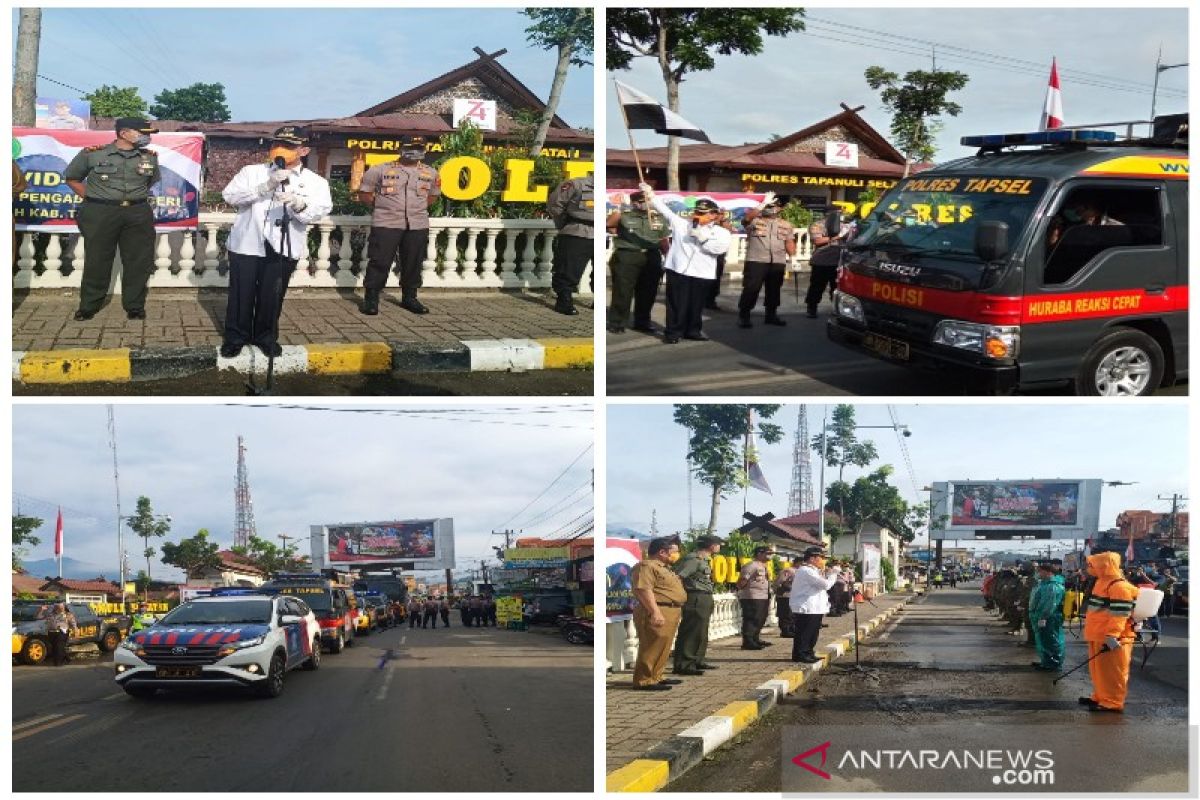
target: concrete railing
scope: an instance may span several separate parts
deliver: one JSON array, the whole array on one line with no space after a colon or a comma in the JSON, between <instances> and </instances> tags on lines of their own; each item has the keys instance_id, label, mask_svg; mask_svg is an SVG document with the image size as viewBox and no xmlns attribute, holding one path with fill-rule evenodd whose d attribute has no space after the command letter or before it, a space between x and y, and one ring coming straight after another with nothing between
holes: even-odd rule
<instances>
[{"instance_id":1,"label":"concrete railing","mask_svg":"<svg viewBox=\"0 0 1200 800\"><path fill-rule=\"evenodd\" d=\"M638 639L634 623L630 620L619 621L606 624L606 654L609 668L614 671L631 670L637 656ZM709 641L740 635L742 618L740 604L735 595L727 593L714 596L714 608L709 625ZM771 598L767 626L777 626L778 620L775 610L775 599Z\"/></svg>"},{"instance_id":2,"label":"concrete railing","mask_svg":"<svg viewBox=\"0 0 1200 800\"><path fill-rule=\"evenodd\" d=\"M726 256L723 282L740 284L742 279L746 248L746 236L742 234L734 234L732 246ZM798 231L796 235L797 249L794 257L791 271L800 272L807 271L813 248L807 231ZM613 249L613 236L607 236L605 258L606 264L611 257Z\"/></svg>"},{"instance_id":3,"label":"concrete railing","mask_svg":"<svg viewBox=\"0 0 1200 800\"><path fill-rule=\"evenodd\" d=\"M445 289L536 289L550 287L554 239L558 234L549 220L433 218L423 269L423 287ZM198 230L156 234L155 269L148 285L157 288L228 287L228 266L224 245L225 236L235 220L235 213L201 212ZM290 285L296 287L353 288L361 284L367 261L366 243L370 217L327 217L308 227L309 248L298 264ZM80 287L86 242L76 233L26 233L21 234L13 286L17 289L55 289ZM580 284L581 294L590 294L590 265ZM35 245L37 235L49 237L43 248Z\"/></svg>"}]
</instances>

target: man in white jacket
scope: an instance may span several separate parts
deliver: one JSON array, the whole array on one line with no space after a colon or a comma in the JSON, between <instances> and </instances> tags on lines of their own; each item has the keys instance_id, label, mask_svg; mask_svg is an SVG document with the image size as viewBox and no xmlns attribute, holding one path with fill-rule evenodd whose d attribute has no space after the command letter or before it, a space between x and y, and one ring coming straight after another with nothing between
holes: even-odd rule
<instances>
[{"instance_id":1,"label":"man in white jacket","mask_svg":"<svg viewBox=\"0 0 1200 800\"><path fill-rule=\"evenodd\" d=\"M229 286L224 338L220 353L225 358L235 358L248 343L257 346L266 356L278 356L283 352L278 340L278 322L287 285L299 259L307 253L307 226L332 212L332 203L328 181L304 167L302 159L309 153L306 134L294 125L277 129L271 141L268 162L244 166L223 190L223 198L238 211L227 244L229 259Z\"/></svg>"},{"instance_id":2,"label":"man in white jacket","mask_svg":"<svg viewBox=\"0 0 1200 800\"><path fill-rule=\"evenodd\" d=\"M794 636L793 641L792 662L813 663L821 660L815 653L823 617L830 609L828 591L838 579L840 568L835 566L826 571L824 549L814 546L804 550L802 565L797 569L792 581L790 600Z\"/></svg>"},{"instance_id":3,"label":"man in white jacket","mask_svg":"<svg viewBox=\"0 0 1200 800\"><path fill-rule=\"evenodd\" d=\"M713 282L717 277L717 257L729 251L732 241L732 232L718 224L722 211L713 200L704 197L696 201L691 218L685 218L673 212L668 205L655 195L651 185L643 183L639 185L647 200L671 227L671 244L664 265L666 277L666 325L663 342L674 345L682 338L706 342L708 337L702 333L702 312Z\"/></svg>"}]
</instances>

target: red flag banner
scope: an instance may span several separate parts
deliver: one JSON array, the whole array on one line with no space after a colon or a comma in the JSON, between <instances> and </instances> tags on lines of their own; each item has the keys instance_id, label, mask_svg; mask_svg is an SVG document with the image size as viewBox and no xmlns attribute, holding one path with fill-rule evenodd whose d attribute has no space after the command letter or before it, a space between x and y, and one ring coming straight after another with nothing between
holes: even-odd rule
<instances>
[{"instance_id":1,"label":"red flag banner","mask_svg":"<svg viewBox=\"0 0 1200 800\"><path fill-rule=\"evenodd\" d=\"M1053 59L1040 127L1041 130L1048 130L1062 127L1064 123L1064 117L1061 90L1057 70L1056 59Z\"/></svg>"},{"instance_id":2,"label":"red flag banner","mask_svg":"<svg viewBox=\"0 0 1200 800\"><path fill-rule=\"evenodd\" d=\"M64 551L63 532L63 518L61 508L58 509L55 539L55 556L61 556Z\"/></svg>"}]
</instances>

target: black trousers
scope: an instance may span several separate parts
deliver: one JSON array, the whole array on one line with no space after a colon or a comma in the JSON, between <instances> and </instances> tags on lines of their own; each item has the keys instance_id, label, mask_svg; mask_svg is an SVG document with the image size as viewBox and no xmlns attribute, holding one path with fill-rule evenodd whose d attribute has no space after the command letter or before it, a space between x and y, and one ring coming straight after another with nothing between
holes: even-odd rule
<instances>
[{"instance_id":1,"label":"black trousers","mask_svg":"<svg viewBox=\"0 0 1200 800\"><path fill-rule=\"evenodd\" d=\"M425 612L423 618L421 627L425 628L432 623L432 627L436 630L437 622L436 612Z\"/></svg>"},{"instance_id":2,"label":"black trousers","mask_svg":"<svg viewBox=\"0 0 1200 800\"><path fill-rule=\"evenodd\" d=\"M666 336L690 336L700 334L702 327L702 315L704 307L715 281L684 275L668 270L666 274Z\"/></svg>"},{"instance_id":3,"label":"black trousers","mask_svg":"<svg viewBox=\"0 0 1200 800\"><path fill-rule=\"evenodd\" d=\"M788 637L792 636L792 616L790 608L790 598L785 594L778 594L776 597L776 610L781 636Z\"/></svg>"},{"instance_id":4,"label":"black trousers","mask_svg":"<svg viewBox=\"0 0 1200 800\"><path fill-rule=\"evenodd\" d=\"M588 264L592 259L594 247L593 239L566 234L561 234L555 237L551 284L553 292L560 298L568 298L579 289L579 284Z\"/></svg>"},{"instance_id":5,"label":"black trousers","mask_svg":"<svg viewBox=\"0 0 1200 800\"><path fill-rule=\"evenodd\" d=\"M649 250L647 254L647 260L638 273L637 281L634 291L633 318L633 325L640 327L649 327L651 323L651 315L653 306L656 301L663 276L662 253L657 250Z\"/></svg>"},{"instance_id":6,"label":"black trousers","mask_svg":"<svg viewBox=\"0 0 1200 800\"><path fill-rule=\"evenodd\" d=\"M122 306L127 311L144 310L148 280L154 269L154 251L156 239L153 213L148 203L144 202L122 207L86 201L78 207L76 222L85 244L85 253L80 295L79 310L93 313L99 310L108 294L114 259L119 248L122 262Z\"/></svg>"},{"instance_id":7,"label":"black trousers","mask_svg":"<svg viewBox=\"0 0 1200 800\"><path fill-rule=\"evenodd\" d=\"M420 612L410 614L408 618L409 624L410 629L416 628L420 619Z\"/></svg>"},{"instance_id":8,"label":"black trousers","mask_svg":"<svg viewBox=\"0 0 1200 800\"><path fill-rule=\"evenodd\" d=\"M748 316L757 303L760 291L765 283L765 294L764 305L768 317L772 317L781 303L781 288L785 279L786 267L785 263L776 263L749 261L744 264L743 287L738 306L740 315Z\"/></svg>"},{"instance_id":9,"label":"black trousers","mask_svg":"<svg viewBox=\"0 0 1200 800\"><path fill-rule=\"evenodd\" d=\"M794 634L792 654L792 660L796 661L803 657L816 657L815 648L818 642L823 614L801 614L793 613L791 617Z\"/></svg>"},{"instance_id":10,"label":"black trousers","mask_svg":"<svg viewBox=\"0 0 1200 800\"><path fill-rule=\"evenodd\" d=\"M440 616L444 626L449 627L449 609L444 609L440 611Z\"/></svg>"},{"instance_id":11,"label":"black trousers","mask_svg":"<svg viewBox=\"0 0 1200 800\"><path fill-rule=\"evenodd\" d=\"M429 234L428 228L418 229L401 229L381 227L371 227L368 241L368 263L364 279L364 289L381 290L385 287L394 262L398 260L400 269L400 286L405 297L414 297L422 282L422 265L426 252Z\"/></svg>"},{"instance_id":12,"label":"black trousers","mask_svg":"<svg viewBox=\"0 0 1200 800\"><path fill-rule=\"evenodd\" d=\"M769 599L739 599L742 612L742 633L743 643L757 643L761 641L761 631L766 622L769 611Z\"/></svg>"},{"instance_id":13,"label":"black trousers","mask_svg":"<svg viewBox=\"0 0 1200 800\"><path fill-rule=\"evenodd\" d=\"M714 600L712 592L689 591L683 607L674 650L674 669L678 671L699 669L705 661L708 643L709 622L714 608Z\"/></svg>"},{"instance_id":14,"label":"black trousers","mask_svg":"<svg viewBox=\"0 0 1200 800\"><path fill-rule=\"evenodd\" d=\"M49 659L54 666L62 666L67 660L67 650L68 634L57 630L47 631L48 655Z\"/></svg>"},{"instance_id":15,"label":"black trousers","mask_svg":"<svg viewBox=\"0 0 1200 800\"><path fill-rule=\"evenodd\" d=\"M464 607L465 608L460 609L461 620L462 626L469 627L471 623L471 617L468 609Z\"/></svg>"},{"instance_id":16,"label":"black trousers","mask_svg":"<svg viewBox=\"0 0 1200 800\"><path fill-rule=\"evenodd\" d=\"M224 339L227 344L240 345L272 345L278 341L278 323L286 290L299 259L283 259L267 244L265 257L229 252L229 280Z\"/></svg>"},{"instance_id":17,"label":"black trousers","mask_svg":"<svg viewBox=\"0 0 1200 800\"><path fill-rule=\"evenodd\" d=\"M805 300L808 311L815 311L820 303L823 296L827 290L831 293L836 287L836 278L837 266L813 266L811 272L810 281Z\"/></svg>"}]
</instances>

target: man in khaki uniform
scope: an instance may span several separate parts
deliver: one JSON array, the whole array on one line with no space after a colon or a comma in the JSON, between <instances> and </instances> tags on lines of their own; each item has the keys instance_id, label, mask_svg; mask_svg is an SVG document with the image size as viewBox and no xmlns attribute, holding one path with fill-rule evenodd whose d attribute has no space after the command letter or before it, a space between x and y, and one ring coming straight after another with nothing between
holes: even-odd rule
<instances>
[{"instance_id":1,"label":"man in khaki uniform","mask_svg":"<svg viewBox=\"0 0 1200 800\"><path fill-rule=\"evenodd\" d=\"M796 252L795 229L793 225L779 216L782 204L772 192L767 192L759 206L746 212L742 221L747 238L746 260L743 281L743 288L739 302L739 327L752 328L750 313L757 303L760 290L766 284L764 303L766 313L765 324L783 327L787 323L776 314L781 301L781 288L785 278L788 261Z\"/></svg>"},{"instance_id":2,"label":"man in khaki uniform","mask_svg":"<svg viewBox=\"0 0 1200 800\"><path fill-rule=\"evenodd\" d=\"M742 612L742 650L759 650L774 643L763 641L761 631L769 615L769 589L770 583L766 564L774 555L772 548L760 545L753 550L753 560L742 567L737 584L737 595Z\"/></svg>"},{"instance_id":3,"label":"man in khaki uniform","mask_svg":"<svg viewBox=\"0 0 1200 800\"><path fill-rule=\"evenodd\" d=\"M637 658L633 678L633 688L639 690L669 690L672 684L679 683L678 679L664 679L663 674L668 658L670 648L681 619L681 610L687 598L682 582L668 566L679 558L678 538L672 537L661 537L650 540L646 557L632 570L632 588L637 604L632 614L639 641Z\"/></svg>"}]
</instances>

